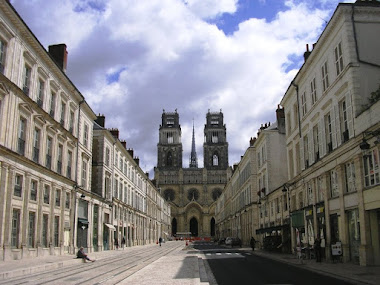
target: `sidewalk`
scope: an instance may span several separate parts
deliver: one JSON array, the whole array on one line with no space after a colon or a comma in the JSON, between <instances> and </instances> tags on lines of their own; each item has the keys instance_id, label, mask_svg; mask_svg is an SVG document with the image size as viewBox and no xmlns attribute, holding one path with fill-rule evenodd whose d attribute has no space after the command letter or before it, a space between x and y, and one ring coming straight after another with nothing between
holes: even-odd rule
<instances>
[{"instance_id":1,"label":"sidewalk","mask_svg":"<svg viewBox=\"0 0 380 285\"><path fill-rule=\"evenodd\" d=\"M380 266L362 266L350 263L343 263L339 262L333 263L330 261L323 260L321 263L317 263L314 259L299 260L295 255L271 252L256 249L253 254L286 263L292 265L304 268L319 273L337 278L351 283L358 284L367 284L380 285ZM250 248L244 248L244 250L253 250Z\"/></svg>"},{"instance_id":2,"label":"sidewalk","mask_svg":"<svg viewBox=\"0 0 380 285\"><path fill-rule=\"evenodd\" d=\"M173 246L178 248L148 265L142 268L119 284L152 285L150 284L161 285L176 285L178 284L185 285L217 284L214 282L209 284L208 279L213 279L207 276L206 267L207 265L197 252L192 251L191 246L186 247L185 242L166 242L163 246ZM11 278L18 277L33 273L41 272L49 270L82 263L82 259L78 259L73 255L64 255L62 256L49 256L37 258L6 261L0 261L0 282ZM128 252L138 251L143 247L156 247L156 244L130 247L123 249L89 253L89 257L98 261L107 258ZM184 244L179 246L179 243Z\"/></svg>"}]
</instances>

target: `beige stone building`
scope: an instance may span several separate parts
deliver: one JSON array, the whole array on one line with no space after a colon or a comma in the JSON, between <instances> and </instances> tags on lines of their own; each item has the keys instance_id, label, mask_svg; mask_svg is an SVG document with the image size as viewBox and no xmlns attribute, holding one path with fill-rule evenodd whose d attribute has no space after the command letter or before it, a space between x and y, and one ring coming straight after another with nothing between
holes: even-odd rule
<instances>
[{"instance_id":1,"label":"beige stone building","mask_svg":"<svg viewBox=\"0 0 380 285\"><path fill-rule=\"evenodd\" d=\"M293 80L280 104L285 108L286 124L286 142L288 162L289 178L285 189L290 196L291 211L292 243L293 249L302 246L311 247L318 234L322 240L323 253L328 258L338 256L337 247L341 249L343 262L351 261L362 265L379 264L380 259L379 234L379 174L379 155L380 113L378 97L370 95L380 87L380 61L378 55L380 48L380 4L374 1L358 1L354 4L339 4L328 24L310 53L308 49L305 54L305 63Z\"/></svg>"},{"instance_id":2,"label":"beige stone building","mask_svg":"<svg viewBox=\"0 0 380 285\"><path fill-rule=\"evenodd\" d=\"M48 51L41 45L8 1L0 1L0 260L16 259L73 253L82 245L89 252L114 248L114 238L118 239L120 244L124 235L128 246L155 242L159 236L170 231L170 208L151 181L138 165L138 160L125 149L125 145L112 135L112 131L105 131L106 143L102 157L99 157L99 138L97 133L93 144L93 127L96 116L83 96L66 75L67 55L65 44L50 46ZM107 155L107 145L112 152ZM96 155L93 160L93 149ZM110 163L106 164L108 158Z\"/></svg>"}]
</instances>

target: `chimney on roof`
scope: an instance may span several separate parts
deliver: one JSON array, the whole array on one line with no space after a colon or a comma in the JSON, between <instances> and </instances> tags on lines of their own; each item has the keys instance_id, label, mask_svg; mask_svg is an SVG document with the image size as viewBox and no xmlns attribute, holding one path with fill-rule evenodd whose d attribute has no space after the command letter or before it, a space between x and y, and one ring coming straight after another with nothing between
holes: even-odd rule
<instances>
[{"instance_id":1,"label":"chimney on roof","mask_svg":"<svg viewBox=\"0 0 380 285\"><path fill-rule=\"evenodd\" d=\"M59 44L55 45L51 45L48 47L48 51L51 56L57 64L61 69L62 71L66 73L67 67L67 58L68 54L66 45L64 44Z\"/></svg>"},{"instance_id":2,"label":"chimney on roof","mask_svg":"<svg viewBox=\"0 0 380 285\"><path fill-rule=\"evenodd\" d=\"M105 126L105 117L104 115L100 115L100 113L97 117L97 119L95 121L98 125L104 128Z\"/></svg>"},{"instance_id":3,"label":"chimney on roof","mask_svg":"<svg viewBox=\"0 0 380 285\"><path fill-rule=\"evenodd\" d=\"M306 44L306 50L304 54L304 59L305 63L306 61L310 55L311 53L311 51L309 51L309 46L310 45Z\"/></svg>"},{"instance_id":4,"label":"chimney on roof","mask_svg":"<svg viewBox=\"0 0 380 285\"><path fill-rule=\"evenodd\" d=\"M119 131L116 127L115 129L110 129L110 131L113 137L117 139L119 139Z\"/></svg>"},{"instance_id":5,"label":"chimney on roof","mask_svg":"<svg viewBox=\"0 0 380 285\"><path fill-rule=\"evenodd\" d=\"M276 113L277 125L279 133L284 134L285 134L285 117L284 108L280 108L282 107L279 105L277 107Z\"/></svg>"},{"instance_id":6,"label":"chimney on roof","mask_svg":"<svg viewBox=\"0 0 380 285\"><path fill-rule=\"evenodd\" d=\"M126 141L124 140L122 141L121 142L121 143L126 150Z\"/></svg>"},{"instance_id":7,"label":"chimney on roof","mask_svg":"<svg viewBox=\"0 0 380 285\"><path fill-rule=\"evenodd\" d=\"M131 156L133 159L133 153L134 153L133 149L127 149L128 152Z\"/></svg>"},{"instance_id":8,"label":"chimney on roof","mask_svg":"<svg viewBox=\"0 0 380 285\"><path fill-rule=\"evenodd\" d=\"M253 146L256 140L256 137L254 137L252 138L251 136L250 141L250 146Z\"/></svg>"},{"instance_id":9,"label":"chimney on roof","mask_svg":"<svg viewBox=\"0 0 380 285\"><path fill-rule=\"evenodd\" d=\"M137 157L135 157L134 160L139 167L139 158Z\"/></svg>"}]
</instances>

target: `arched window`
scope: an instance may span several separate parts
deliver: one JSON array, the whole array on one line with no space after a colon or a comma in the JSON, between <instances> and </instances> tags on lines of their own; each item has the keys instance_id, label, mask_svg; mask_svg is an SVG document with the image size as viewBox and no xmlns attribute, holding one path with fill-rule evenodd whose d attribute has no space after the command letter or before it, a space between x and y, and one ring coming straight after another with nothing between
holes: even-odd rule
<instances>
[{"instance_id":1,"label":"arched window","mask_svg":"<svg viewBox=\"0 0 380 285\"><path fill-rule=\"evenodd\" d=\"M219 159L218 154L216 151L213 155L212 160L212 165L214 166L218 166L219 164Z\"/></svg>"},{"instance_id":2,"label":"arched window","mask_svg":"<svg viewBox=\"0 0 380 285\"><path fill-rule=\"evenodd\" d=\"M172 152L171 154L170 150L167 154L166 165L168 166L172 166L173 164Z\"/></svg>"}]
</instances>

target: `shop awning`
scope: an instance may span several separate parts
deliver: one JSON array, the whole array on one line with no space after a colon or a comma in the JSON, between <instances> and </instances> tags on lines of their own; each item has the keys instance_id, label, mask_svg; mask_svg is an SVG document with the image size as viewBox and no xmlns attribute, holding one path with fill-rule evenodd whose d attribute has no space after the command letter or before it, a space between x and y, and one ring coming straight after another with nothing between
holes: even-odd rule
<instances>
[{"instance_id":1,"label":"shop awning","mask_svg":"<svg viewBox=\"0 0 380 285\"><path fill-rule=\"evenodd\" d=\"M116 228L111 224L109 224L105 223L104 225L110 229L116 231Z\"/></svg>"},{"instance_id":2,"label":"shop awning","mask_svg":"<svg viewBox=\"0 0 380 285\"><path fill-rule=\"evenodd\" d=\"M281 230L287 227L289 227L288 223L287 225L271 226L273 227L261 228L256 230L256 234L270 233L274 231Z\"/></svg>"}]
</instances>

